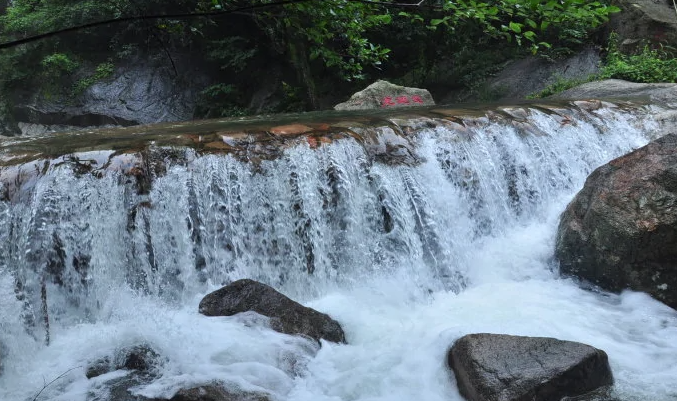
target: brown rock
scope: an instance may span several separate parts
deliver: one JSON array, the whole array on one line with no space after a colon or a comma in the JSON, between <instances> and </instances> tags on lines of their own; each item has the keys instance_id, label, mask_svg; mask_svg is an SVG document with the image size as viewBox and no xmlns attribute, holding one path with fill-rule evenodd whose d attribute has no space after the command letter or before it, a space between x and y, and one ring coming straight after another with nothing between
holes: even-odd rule
<instances>
[{"instance_id":1,"label":"brown rock","mask_svg":"<svg viewBox=\"0 0 677 401\"><path fill-rule=\"evenodd\" d=\"M297 135L307 133L313 131L312 128L305 125L299 124L291 124L287 125L277 126L270 129L270 132L275 135Z\"/></svg>"},{"instance_id":2,"label":"brown rock","mask_svg":"<svg viewBox=\"0 0 677 401\"><path fill-rule=\"evenodd\" d=\"M249 279L242 279L234 282L220 289L205 296L201 301L199 307L199 312L207 316L229 316L248 311L252 311L271 318L270 323L272 329L282 333L304 335L316 340L323 339L334 342L345 343L345 336L340 324L327 315L297 303L269 286Z\"/></svg>"},{"instance_id":3,"label":"brown rock","mask_svg":"<svg viewBox=\"0 0 677 401\"><path fill-rule=\"evenodd\" d=\"M571 274L592 282L607 290L616 291L627 289L646 292L673 308L677 307L677 135L669 134L635 151L616 159L594 171L588 178L585 185L563 213L557 236L556 253L562 273Z\"/></svg>"}]
</instances>

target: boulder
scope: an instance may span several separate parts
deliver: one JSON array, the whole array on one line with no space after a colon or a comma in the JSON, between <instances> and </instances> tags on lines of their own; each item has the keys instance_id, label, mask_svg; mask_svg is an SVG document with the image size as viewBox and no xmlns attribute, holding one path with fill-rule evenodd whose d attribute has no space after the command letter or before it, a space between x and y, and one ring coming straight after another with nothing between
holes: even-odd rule
<instances>
[{"instance_id":1,"label":"boulder","mask_svg":"<svg viewBox=\"0 0 677 401\"><path fill-rule=\"evenodd\" d=\"M363 90L352 95L348 101L339 104L334 107L335 110L357 110L380 109L436 105L429 91L425 89L414 88L399 86L383 80L379 80Z\"/></svg>"},{"instance_id":2,"label":"boulder","mask_svg":"<svg viewBox=\"0 0 677 401\"><path fill-rule=\"evenodd\" d=\"M135 370L141 372L149 372L156 368L159 364L161 360L160 355L148 345L143 344L125 348L117 351L113 357L105 357L95 361L86 367L86 377L90 379L116 370L122 369Z\"/></svg>"},{"instance_id":3,"label":"boulder","mask_svg":"<svg viewBox=\"0 0 677 401\"><path fill-rule=\"evenodd\" d=\"M530 95L537 93L549 86L561 80L586 80L592 75L599 73L602 60L598 49L590 47L582 50L568 57L552 61L538 56L531 56L509 62L495 77L489 78L483 90L485 96L489 95L494 98L487 99L477 98L464 100L476 100L474 101L525 99Z\"/></svg>"},{"instance_id":4,"label":"boulder","mask_svg":"<svg viewBox=\"0 0 677 401\"><path fill-rule=\"evenodd\" d=\"M644 41L677 46L677 14L671 0L618 0L617 5L621 8L621 12L611 15L608 25L608 29L618 34L621 47L627 47L639 45Z\"/></svg>"},{"instance_id":5,"label":"boulder","mask_svg":"<svg viewBox=\"0 0 677 401\"><path fill-rule=\"evenodd\" d=\"M609 79L600 81L586 83L567 90L551 97L553 99L610 99L633 100L641 100L650 102L654 104L672 107L677 106L677 84L673 83L635 83L627 81L615 79Z\"/></svg>"},{"instance_id":6,"label":"boulder","mask_svg":"<svg viewBox=\"0 0 677 401\"><path fill-rule=\"evenodd\" d=\"M264 393L233 391L227 390L224 386L217 384L209 384L180 390L173 396L168 399L170 401L270 401L270 397ZM154 399L148 401L168 401L166 399Z\"/></svg>"},{"instance_id":7,"label":"boulder","mask_svg":"<svg viewBox=\"0 0 677 401\"><path fill-rule=\"evenodd\" d=\"M87 401L148 401L145 397L132 394L131 389L151 382L157 378L159 372L158 368L162 361L160 355L147 344L140 344L118 350L112 356L108 356L95 361L86 367L86 378L91 379L118 370L125 369L130 371L127 375L100 382L94 383L87 397Z\"/></svg>"},{"instance_id":8,"label":"boulder","mask_svg":"<svg viewBox=\"0 0 677 401\"><path fill-rule=\"evenodd\" d=\"M281 333L307 336L316 340L324 339L332 342L345 343L345 336L340 324L327 315L297 303L269 286L249 279L243 279L231 283L220 289L205 296L199 304L199 312L207 316L229 316L243 312L252 311L270 318L271 328Z\"/></svg>"},{"instance_id":9,"label":"boulder","mask_svg":"<svg viewBox=\"0 0 677 401\"><path fill-rule=\"evenodd\" d=\"M561 218L556 241L556 256L559 260L561 272L582 278L613 292L628 289L646 292L673 308L677 307L677 134L668 134L635 151L616 159L597 169L589 176L583 188L567 207Z\"/></svg>"},{"instance_id":10,"label":"boulder","mask_svg":"<svg viewBox=\"0 0 677 401\"><path fill-rule=\"evenodd\" d=\"M470 401L548 401L581 395L612 384L613 380L606 353L588 345L551 338L515 336L483 333L467 335L456 341L448 353L448 363L454 372L460 393Z\"/></svg>"}]
</instances>

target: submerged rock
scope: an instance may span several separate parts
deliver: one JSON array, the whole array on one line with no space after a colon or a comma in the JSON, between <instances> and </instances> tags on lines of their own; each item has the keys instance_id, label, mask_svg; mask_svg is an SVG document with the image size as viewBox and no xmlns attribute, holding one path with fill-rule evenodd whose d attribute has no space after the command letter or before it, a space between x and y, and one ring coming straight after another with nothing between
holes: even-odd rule
<instances>
[{"instance_id":1,"label":"submerged rock","mask_svg":"<svg viewBox=\"0 0 677 401\"><path fill-rule=\"evenodd\" d=\"M223 386L218 384L209 384L180 390L169 399L159 398L147 401L233 401L270 401L270 397L266 393L244 392L238 391L236 392L228 390Z\"/></svg>"},{"instance_id":2,"label":"submerged rock","mask_svg":"<svg viewBox=\"0 0 677 401\"><path fill-rule=\"evenodd\" d=\"M613 380L606 353L588 345L551 338L514 336L494 334L470 334L458 339L448 353L448 364L454 371L459 390L464 397L471 401L544 401L559 400L565 397L575 397L612 384Z\"/></svg>"},{"instance_id":3,"label":"submerged rock","mask_svg":"<svg viewBox=\"0 0 677 401\"><path fill-rule=\"evenodd\" d=\"M146 401L146 398L132 394L131 389L140 385L147 384L155 380L158 375L158 367L162 363L161 356L147 344L140 344L118 350L114 355L102 358L90 364L86 369L86 378L91 379L118 370L125 369L130 371L127 375L96 383L90 390L86 401Z\"/></svg>"},{"instance_id":4,"label":"submerged rock","mask_svg":"<svg viewBox=\"0 0 677 401\"><path fill-rule=\"evenodd\" d=\"M95 361L88 366L86 370L86 377L90 379L116 370L123 369L134 370L142 372L149 372L157 367L161 361L160 355L148 345L142 344L119 350L113 357L105 357Z\"/></svg>"},{"instance_id":5,"label":"submerged rock","mask_svg":"<svg viewBox=\"0 0 677 401\"><path fill-rule=\"evenodd\" d=\"M253 311L270 318L271 328L278 332L294 335L298 334L307 336L316 340L324 339L332 342L345 343L345 336L340 324L327 315L297 303L269 286L249 279L243 279L234 282L220 289L205 296L201 301L199 307L199 312L207 316L230 316L242 312Z\"/></svg>"},{"instance_id":6,"label":"submerged rock","mask_svg":"<svg viewBox=\"0 0 677 401\"><path fill-rule=\"evenodd\" d=\"M429 91L425 89L414 88L399 86L383 80L379 80L363 90L352 95L350 99L335 106L334 110L359 110L421 106L436 105Z\"/></svg>"},{"instance_id":7,"label":"submerged rock","mask_svg":"<svg viewBox=\"0 0 677 401\"><path fill-rule=\"evenodd\" d=\"M588 178L583 189L579 192L563 213L557 234L556 256L559 260L562 273L578 276L612 292L627 289L646 292L673 308L677 308L677 204L677 134L669 134L635 151L614 160L594 171Z\"/></svg>"}]
</instances>

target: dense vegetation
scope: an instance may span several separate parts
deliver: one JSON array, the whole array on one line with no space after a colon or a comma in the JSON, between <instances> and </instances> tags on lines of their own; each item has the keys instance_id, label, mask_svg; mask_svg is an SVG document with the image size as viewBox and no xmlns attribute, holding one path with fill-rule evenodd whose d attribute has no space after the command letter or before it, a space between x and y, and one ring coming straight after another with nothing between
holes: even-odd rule
<instances>
[{"instance_id":1,"label":"dense vegetation","mask_svg":"<svg viewBox=\"0 0 677 401\"><path fill-rule=\"evenodd\" d=\"M187 54L218 78L204 92L202 116L232 115L249 111L252 95L264 82L275 90L279 100L265 106L273 109L256 111L283 111L317 109L376 78L386 78L404 84L427 86L443 90L473 87L501 61L522 53L544 53L552 57L568 52L580 44L617 9L600 1L578 0L428 0L417 6L405 4L408 0L357 1L353 0L291 1L276 3L271 0L180 0L169 2L154 0L13 0L0 20L0 41L4 42L100 20L147 15L170 15L210 12L210 16L192 17L179 16L132 21L63 34L0 51L0 90L6 93L37 85L49 96L75 96L97 80L110 77L116 64L135 57L155 57L173 65L176 55ZM213 14L249 6L253 8L233 13Z\"/></svg>"},{"instance_id":2,"label":"dense vegetation","mask_svg":"<svg viewBox=\"0 0 677 401\"><path fill-rule=\"evenodd\" d=\"M675 49L658 44L643 43L632 52L624 53L619 49L617 35L612 33L609 39L604 63L599 74L577 79L559 79L539 92L532 94L530 98L541 98L553 95L587 82L605 79L620 79L638 83L677 82L677 61Z\"/></svg>"}]
</instances>

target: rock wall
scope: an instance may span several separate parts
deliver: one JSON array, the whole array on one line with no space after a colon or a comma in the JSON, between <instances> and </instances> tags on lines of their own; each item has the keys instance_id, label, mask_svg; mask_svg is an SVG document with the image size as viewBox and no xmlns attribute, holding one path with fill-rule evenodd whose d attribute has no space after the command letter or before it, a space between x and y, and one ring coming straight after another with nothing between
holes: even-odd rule
<instances>
[{"instance_id":1,"label":"rock wall","mask_svg":"<svg viewBox=\"0 0 677 401\"><path fill-rule=\"evenodd\" d=\"M209 85L210 79L201 67L191 62L190 57L173 55L171 61L165 56L140 55L117 65L112 77L95 82L74 99L53 98L45 96L38 88L19 94L14 102L13 119L20 123L29 124L30 130L23 130L23 134L60 130L60 126L79 127L122 126L177 121L184 121L192 119L200 92ZM87 72L83 72L79 75L87 76Z\"/></svg>"}]
</instances>

